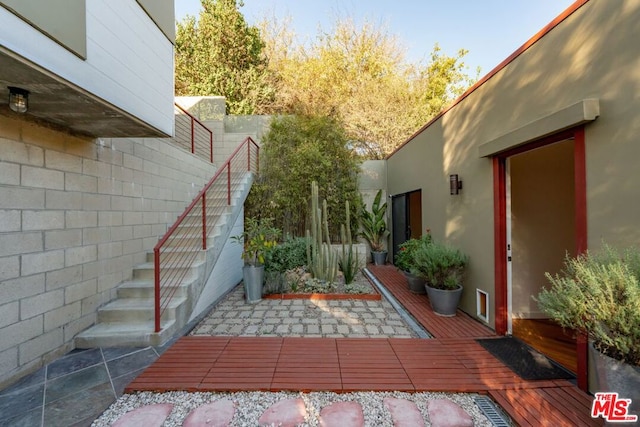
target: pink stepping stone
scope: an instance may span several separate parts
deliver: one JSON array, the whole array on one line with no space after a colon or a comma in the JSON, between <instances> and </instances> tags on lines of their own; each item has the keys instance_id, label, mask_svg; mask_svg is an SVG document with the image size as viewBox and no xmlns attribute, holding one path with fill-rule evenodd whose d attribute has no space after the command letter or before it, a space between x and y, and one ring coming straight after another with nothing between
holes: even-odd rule
<instances>
[{"instance_id":1,"label":"pink stepping stone","mask_svg":"<svg viewBox=\"0 0 640 427\"><path fill-rule=\"evenodd\" d=\"M300 397L296 399L288 399L277 402L264 412L260 417L258 422L260 426L270 426L272 425L284 427L294 427L305 422L307 414L304 402Z\"/></svg>"},{"instance_id":2,"label":"pink stepping stone","mask_svg":"<svg viewBox=\"0 0 640 427\"><path fill-rule=\"evenodd\" d=\"M470 415L465 412L460 406L447 399L435 399L428 402L428 413L431 424L434 427L473 427L473 420Z\"/></svg>"},{"instance_id":3,"label":"pink stepping stone","mask_svg":"<svg viewBox=\"0 0 640 427\"><path fill-rule=\"evenodd\" d=\"M325 427L364 427L364 417L361 405L359 403L349 401L347 402L336 402L322 409L320 413L319 420L320 426Z\"/></svg>"},{"instance_id":4,"label":"pink stepping stone","mask_svg":"<svg viewBox=\"0 0 640 427\"><path fill-rule=\"evenodd\" d=\"M424 420L420 411L415 403L406 399L402 399L390 397L386 397L383 401L384 406L389 410L392 418L394 427L424 427Z\"/></svg>"},{"instance_id":5,"label":"pink stepping stone","mask_svg":"<svg viewBox=\"0 0 640 427\"><path fill-rule=\"evenodd\" d=\"M151 405L146 405L126 413L119 418L111 427L141 427L139 426L151 427L162 426L165 420L169 415L173 408L173 404L155 404Z\"/></svg>"},{"instance_id":6,"label":"pink stepping stone","mask_svg":"<svg viewBox=\"0 0 640 427\"><path fill-rule=\"evenodd\" d=\"M213 426L218 427L225 427L229 426L235 414L235 407L233 401L226 399L222 399L211 403L203 405L191 411L182 424L183 427Z\"/></svg>"}]
</instances>

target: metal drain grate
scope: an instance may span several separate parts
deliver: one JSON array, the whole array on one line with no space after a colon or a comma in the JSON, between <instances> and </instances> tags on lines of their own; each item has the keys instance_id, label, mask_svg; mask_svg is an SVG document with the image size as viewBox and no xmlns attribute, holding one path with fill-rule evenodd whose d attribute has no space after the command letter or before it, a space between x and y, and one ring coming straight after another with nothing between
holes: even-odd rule
<instances>
[{"instance_id":1,"label":"metal drain grate","mask_svg":"<svg viewBox=\"0 0 640 427\"><path fill-rule=\"evenodd\" d=\"M474 399L475 404L479 407L482 412L489 420L493 426L498 427L510 427L512 425L502 412L491 399L486 396L475 396Z\"/></svg>"}]
</instances>

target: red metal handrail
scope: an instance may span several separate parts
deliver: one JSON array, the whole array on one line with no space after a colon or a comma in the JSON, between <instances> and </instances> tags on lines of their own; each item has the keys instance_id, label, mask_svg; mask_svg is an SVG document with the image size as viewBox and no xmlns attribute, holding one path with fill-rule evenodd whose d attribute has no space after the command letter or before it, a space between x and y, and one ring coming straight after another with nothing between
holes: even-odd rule
<instances>
[{"instance_id":1,"label":"red metal handrail","mask_svg":"<svg viewBox=\"0 0 640 427\"><path fill-rule=\"evenodd\" d=\"M209 162L213 163L213 132L198 119L178 104L174 102L174 108L176 113L175 118L175 135L174 139L176 144Z\"/></svg>"},{"instance_id":2,"label":"red metal handrail","mask_svg":"<svg viewBox=\"0 0 640 427\"><path fill-rule=\"evenodd\" d=\"M155 323L155 331L159 332L161 328L160 322L162 315L170 303L179 287L189 273L201 250L207 250L207 238L210 231L231 202L231 194L241 185L241 177L248 171L258 172L259 146L248 136L243 143L239 145L226 162L218 169L213 177L205 186L157 244L154 248Z\"/></svg>"}]
</instances>

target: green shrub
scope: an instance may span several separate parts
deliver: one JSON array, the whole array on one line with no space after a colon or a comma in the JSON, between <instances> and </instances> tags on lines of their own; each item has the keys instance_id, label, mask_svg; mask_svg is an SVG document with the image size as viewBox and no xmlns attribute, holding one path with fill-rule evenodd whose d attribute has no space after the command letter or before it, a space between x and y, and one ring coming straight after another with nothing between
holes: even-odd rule
<instances>
[{"instance_id":1,"label":"green shrub","mask_svg":"<svg viewBox=\"0 0 640 427\"><path fill-rule=\"evenodd\" d=\"M303 266L306 264L306 249L307 239L303 237L298 237L294 238L290 237L283 242L275 246L269 253L265 266L266 271L270 271L282 273L295 268Z\"/></svg>"},{"instance_id":2,"label":"green shrub","mask_svg":"<svg viewBox=\"0 0 640 427\"><path fill-rule=\"evenodd\" d=\"M332 240L338 240L341 226L345 221L344 212L344 202L349 200L352 218L359 213L362 202L358 186L358 175L360 171L360 159L350 148L350 143L345 135L342 123L334 118L326 117L294 116L275 117L271 122L269 131L262 138L259 173L255 181L245 204L247 215L257 217L268 216L276 218L274 225L281 229L285 235L304 236L306 229L310 228L309 184L315 180L319 188L319 199L327 201L329 218L329 234ZM351 233L357 233L357 221L353 221Z\"/></svg>"},{"instance_id":3,"label":"green shrub","mask_svg":"<svg viewBox=\"0 0 640 427\"><path fill-rule=\"evenodd\" d=\"M640 366L640 253L636 248L629 249L622 253L605 244L603 251L596 253L589 252L575 258L567 256L564 269L561 273L554 275L547 273L546 277L551 285L550 289L543 288L535 300L543 311L562 326L587 335L599 351L613 358L635 365Z\"/></svg>"},{"instance_id":4,"label":"green shrub","mask_svg":"<svg viewBox=\"0 0 640 427\"><path fill-rule=\"evenodd\" d=\"M399 270L410 272L414 262L413 257L416 250L422 245L426 245L432 242L431 234L428 233L417 239L413 238L406 241L399 245L399 250L397 254L395 254L394 264Z\"/></svg>"},{"instance_id":5,"label":"green shrub","mask_svg":"<svg viewBox=\"0 0 640 427\"><path fill-rule=\"evenodd\" d=\"M431 241L433 242L419 245L413 252L413 263L410 272L424 278L427 282L429 286L440 289L455 289L462 284L463 275L469 258L459 250L444 244Z\"/></svg>"}]
</instances>

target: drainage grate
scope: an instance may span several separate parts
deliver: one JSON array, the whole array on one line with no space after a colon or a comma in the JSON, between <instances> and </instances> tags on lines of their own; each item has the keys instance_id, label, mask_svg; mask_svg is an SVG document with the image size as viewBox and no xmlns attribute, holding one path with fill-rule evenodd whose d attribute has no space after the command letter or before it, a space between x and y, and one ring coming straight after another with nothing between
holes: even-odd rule
<instances>
[{"instance_id":1,"label":"drainage grate","mask_svg":"<svg viewBox=\"0 0 640 427\"><path fill-rule=\"evenodd\" d=\"M489 420L493 426L498 427L510 427L512 425L503 413L489 397L485 396L476 396L474 398L475 404L479 407L482 412Z\"/></svg>"}]
</instances>

